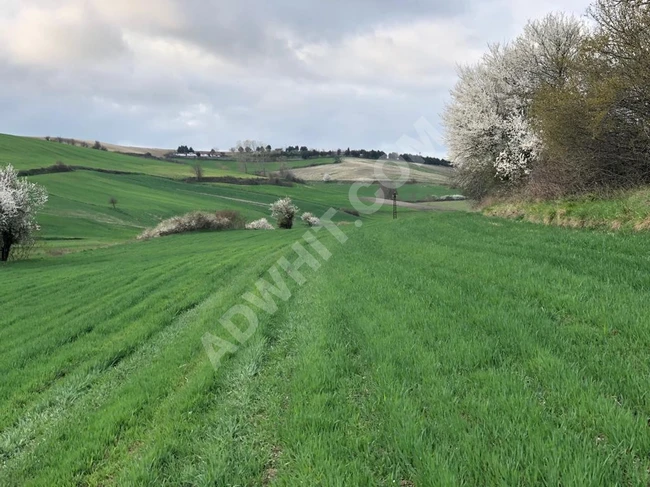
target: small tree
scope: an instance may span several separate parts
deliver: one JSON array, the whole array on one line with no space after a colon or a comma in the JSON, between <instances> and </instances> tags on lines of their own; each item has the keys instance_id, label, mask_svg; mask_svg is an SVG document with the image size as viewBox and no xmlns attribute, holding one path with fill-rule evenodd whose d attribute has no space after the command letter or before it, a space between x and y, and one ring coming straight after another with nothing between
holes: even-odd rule
<instances>
[{"instance_id":1,"label":"small tree","mask_svg":"<svg viewBox=\"0 0 650 487\"><path fill-rule=\"evenodd\" d=\"M192 167L192 169L197 181L200 182L202 179L204 174L203 171L201 164L197 162Z\"/></svg>"},{"instance_id":2,"label":"small tree","mask_svg":"<svg viewBox=\"0 0 650 487\"><path fill-rule=\"evenodd\" d=\"M299 211L299 208L295 206L290 198L286 197L277 201L271 205L272 216L277 220L279 228L287 229L291 229L293 225L293 221L296 215Z\"/></svg>"},{"instance_id":3,"label":"small tree","mask_svg":"<svg viewBox=\"0 0 650 487\"><path fill-rule=\"evenodd\" d=\"M102 147L101 143L99 141L95 141L95 142L92 148L96 150L100 150Z\"/></svg>"},{"instance_id":4,"label":"small tree","mask_svg":"<svg viewBox=\"0 0 650 487\"><path fill-rule=\"evenodd\" d=\"M47 192L44 187L23 179L19 179L13 166L9 165L4 168L0 168L0 260L4 262L8 260L13 245L28 245L33 242L33 232L39 229L35 219L36 212L47 202Z\"/></svg>"},{"instance_id":5,"label":"small tree","mask_svg":"<svg viewBox=\"0 0 650 487\"><path fill-rule=\"evenodd\" d=\"M113 197L112 196L109 200L109 204L112 205L113 209L116 209L118 202L117 198Z\"/></svg>"}]
</instances>

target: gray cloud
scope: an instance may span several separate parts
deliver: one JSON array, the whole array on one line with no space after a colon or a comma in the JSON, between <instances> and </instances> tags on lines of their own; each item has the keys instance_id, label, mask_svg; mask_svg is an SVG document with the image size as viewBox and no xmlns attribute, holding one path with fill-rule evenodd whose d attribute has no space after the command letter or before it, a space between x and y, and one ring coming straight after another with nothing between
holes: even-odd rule
<instances>
[{"instance_id":1,"label":"gray cloud","mask_svg":"<svg viewBox=\"0 0 650 487\"><path fill-rule=\"evenodd\" d=\"M317 1L189 0L65 0L54 3L43 0L27 0L0 10L0 107L3 111L0 132L34 135L58 135L140 145L172 147L184 143L200 147L230 147L237 139L254 138L276 145L301 144L325 148L345 147L390 148L405 132L415 136L412 124L423 115L436 127L449 91L455 81L455 64L476 61L488 42L504 41L516 34L527 18L561 8L581 12L589 0L540 0L527 5L517 0L462 1L422 0L349 0Z\"/></svg>"}]
</instances>

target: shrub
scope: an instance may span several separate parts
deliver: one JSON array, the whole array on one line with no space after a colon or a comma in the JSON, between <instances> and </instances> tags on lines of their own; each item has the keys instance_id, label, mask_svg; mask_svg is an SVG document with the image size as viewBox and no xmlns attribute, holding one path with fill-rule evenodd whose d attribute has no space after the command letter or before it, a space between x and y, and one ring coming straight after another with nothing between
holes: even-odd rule
<instances>
[{"instance_id":1,"label":"shrub","mask_svg":"<svg viewBox=\"0 0 650 487\"><path fill-rule=\"evenodd\" d=\"M270 208L273 216L278 222L278 227L285 229L291 229L293 225L293 221L296 215L299 211L299 208L294 205L289 197L279 200L272 204Z\"/></svg>"},{"instance_id":2,"label":"shrub","mask_svg":"<svg viewBox=\"0 0 650 487\"><path fill-rule=\"evenodd\" d=\"M360 217L360 214L358 210L347 208L340 208L339 210L345 213L349 214L353 216Z\"/></svg>"},{"instance_id":3,"label":"shrub","mask_svg":"<svg viewBox=\"0 0 650 487\"><path fill-rule=\"evenodd\" d=\"M266 218L262 218L262 219L246 224L245 228L248 230L274 230L274 227L268 222Z\"/></svg>"},{"instance_id":4,"label":"shrub","mask_svg":"<svg viewBox=\"0 0 650 487\"><path fill-rule=\"evenodd\" d=\"M226 219L230 221L231 229L243 229L246 225L246 220L240 212L233 210L220 210L215 213L215 217L219 219Z\"/></svg>"},{"instance_id":5,"label":"shrub","mask_svg":"<svg viewBox=\"0 0 650 487\"><path fill-rule=\"evenodd\" d=\"M296 176L294 172L285 168L284 168L277 172L271 173L269 176L269 180L272 181L272 184L278 184L278 181L283 181L291 183L305 184L305 180Z\"/></svg>"},{"instance_id":6,"label":"shrub","mask_svg":"<svg viewBox=\"0 0 650 487\"><path fill-rule=\"evenodd\" d=\"M315 216L312 213L306 212L301 216L301 220L309 226L312 227L321 225L320 219Z\"/></svg>"},{"instance_id":7,"label":"shrub","mask_svg":"<svg viewBox=\"0 0 650 487\"><path fill-rule=\"evenodd\" d=\"M155 228L145 230L137 239L142 240L176 234L200 231L218 231L232 229L232 224L230 220L209 213L196 211L182 216L177 216L160 222Z\"/></svg>"}]
</instances>

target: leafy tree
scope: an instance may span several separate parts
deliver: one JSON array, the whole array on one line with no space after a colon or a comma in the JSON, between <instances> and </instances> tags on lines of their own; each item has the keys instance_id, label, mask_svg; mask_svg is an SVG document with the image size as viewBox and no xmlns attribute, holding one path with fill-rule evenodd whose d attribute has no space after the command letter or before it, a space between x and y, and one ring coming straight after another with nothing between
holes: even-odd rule
<instances>
[{"instance_id":1,"label":"leafy tree","mask_svg":"<svg viewBox=\"0 0 650 487\"><path fill-rule=\"evenodd\" d=\"M35 217L38 210L44 206L48 199L47 192L43 186L19 178L12 165L8 165L7 167L0 169L0 261L8 261L13 245L26 245L33 241L33 232L39 229Z\"/></svg>"}]
</instances>

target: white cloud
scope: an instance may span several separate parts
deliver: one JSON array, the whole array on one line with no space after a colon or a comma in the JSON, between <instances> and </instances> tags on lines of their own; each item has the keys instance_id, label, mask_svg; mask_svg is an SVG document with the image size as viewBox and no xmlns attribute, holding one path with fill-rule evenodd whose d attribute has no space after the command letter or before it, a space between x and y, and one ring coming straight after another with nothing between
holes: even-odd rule
<instances>
[{"instance_id":1,"label":"white cloud","mask_svg":"<svg viewBox=\"0 0 650 487\"><path fill-rule=\"evenodd\" d=\"M2 32L1 36L6 53L15 63L50 67L72 65L79 63L99 62L117 57L125 52L125 47L119 27L107 23L87 4L70 4L54 8L27 7L12 18L5 18L1 24Z\"/></svg>"},{"instance_id":2,"label":"white cloud","mask_svg":"<svg viewBox=\"0 0 650 487\"><path fill-rule=\"evenodd\" d=\"M583 13L588 0L463 0L459 2L406 0L334 0L330 2L281 0L267 3L245 0L0 0L0 78L3 82L0 105L3 109L0 131L38 135L57 134L86 139L127 140L145 146L175 146L185 143L199 147L230 147L237 139L254 138L274 144L303 144L321 147L387 147L412 130L412 124L423 116L435 125L455 79L455 65L477 61L488 43L512 39L529 19L559 9Z\"/></svg>"}]
</instances>

